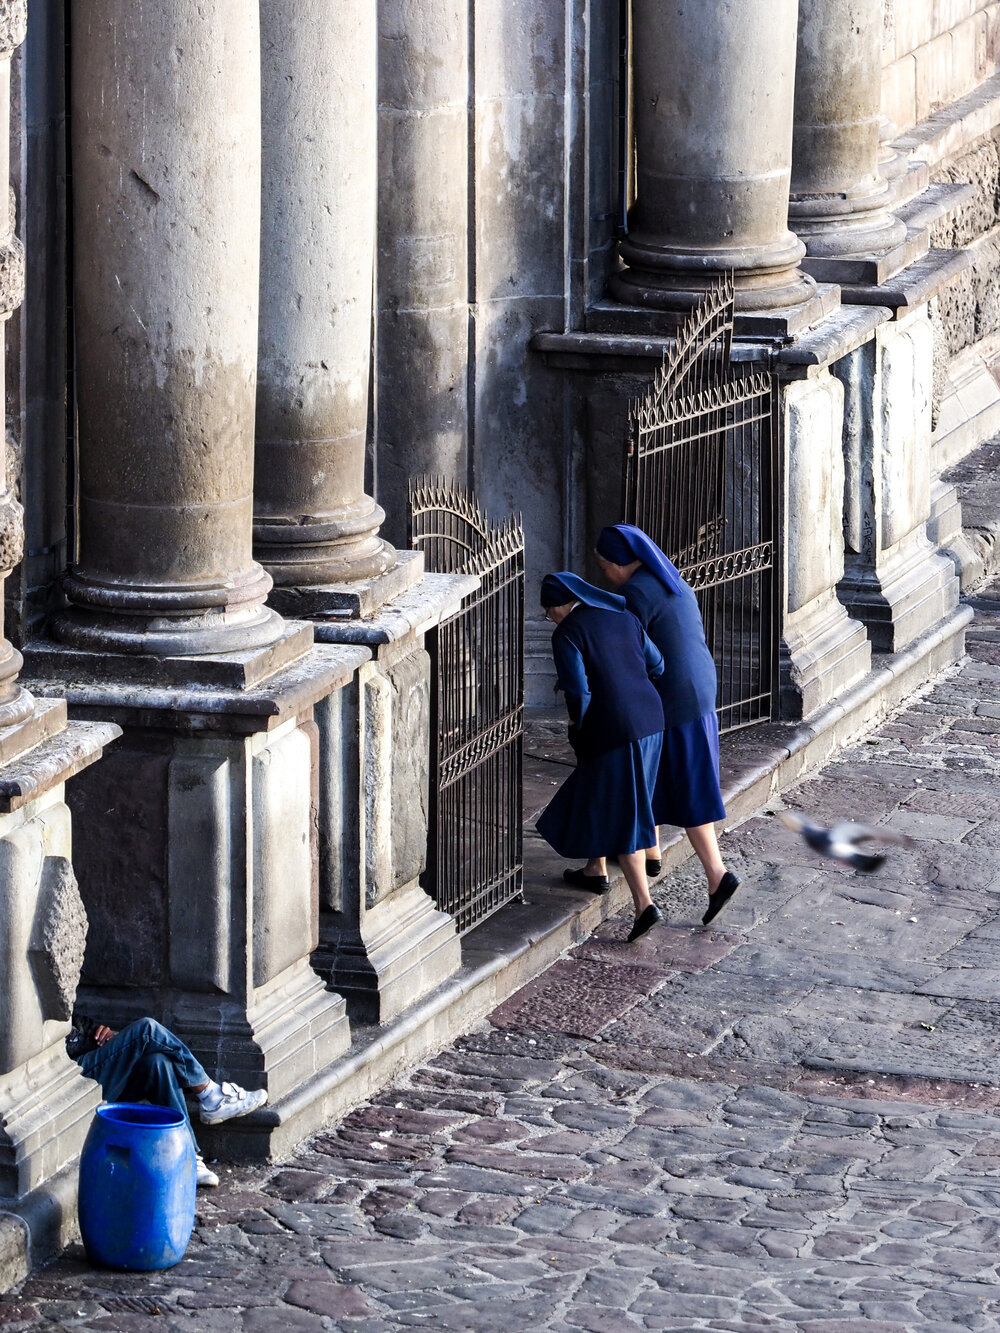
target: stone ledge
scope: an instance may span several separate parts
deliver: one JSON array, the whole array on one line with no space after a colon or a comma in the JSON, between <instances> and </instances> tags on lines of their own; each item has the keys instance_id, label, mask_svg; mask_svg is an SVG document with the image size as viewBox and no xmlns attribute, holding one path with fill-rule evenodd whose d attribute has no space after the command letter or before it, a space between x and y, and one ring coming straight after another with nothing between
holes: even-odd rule
<instances>
[{"instance_id":1,"label":"stone ledge","mask_svg":"<svg viewBox=\"0 0 1000 1333\"><path fill-rule=\"evenodd\" d=\"M156 688L115 680L109 671L103 680L80 681L49 674L42 680L37 679L44 669L54 673L59 653L53 650L49 663L36 656L31 659L32 674L26 682L41 693L66 699L73 717L94 720L109 720L124 726L158 729L181 733L216 732L247 734L270 730L345 684L371 655L365 647L346 646L338 649L315 643L305 655L267 678L262 684L244 690L220 687Z\"/></svg>"},{"instance_id":2,"label":"stone ledge","mask_svg":"<svg viewBox=\"0 0 1000 1333\"><path fill-rule=\"evenodd\" d=\"M0 813L11 813L38 799L53 787L64 782L99 759L104 749L121 735L121 728L114 724L102 721L70 721L56 735L43 740L4 766L0 772Z\"/></svg>"},{"instance_id":3,"label":"stone ledge","mask_svg":"<svg viewBox=\"0 0 1000 1333\"><path fill-rule=\"evenodd\" d=\"M425 574L411 587L368 619L317 621L314 626L317 643L366 645L374 649L425 632L459 609L461 602L481 585L478 576L461 574Z\"/></svg>"},{"instance_id":4,"label":"stone ledge","mask_svg":"<svg viewBox=\"0 0 1000 1333\"><path fill-rule=\"evenodd\" d=\"M961 153L1000 125L1000 72L988 79L978 87L930 115L898 138L895 146L909 155L925 162L932 168L947 159Z\"/></svg>"}]
</instances>

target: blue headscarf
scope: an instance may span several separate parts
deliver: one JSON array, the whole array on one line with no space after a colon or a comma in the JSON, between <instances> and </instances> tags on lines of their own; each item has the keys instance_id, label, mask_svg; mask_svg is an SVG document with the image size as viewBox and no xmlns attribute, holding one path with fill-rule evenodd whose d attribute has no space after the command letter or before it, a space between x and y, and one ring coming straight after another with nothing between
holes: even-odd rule
<instances>
[{"instance_id":1,"label":"blue headscarf","mask_svg":"<svg viewBox=\"0 0 1000 1333\"><path fill-rule=\"evenodd\" d=\"M613 564L624 566L638 559L672 594L679 594L686 585L676 567L653 541L639 528L628 523L604 527L597 539L596 550L599 555Z\"/></svg>"},{"instance_id":2,"label":"blue headscarf","mask_svg":"<svg viewBox=\"0 0 1000 1333\"><path fill-rule=\"evenodd\" d=\"M540 603L545 608L562 605L575 601L590 606L620 612L626 611L626 603L624 597L597 588L571 572L562 571L546 575L542 582L540 590Z\"/></svg>"}]
</instances>

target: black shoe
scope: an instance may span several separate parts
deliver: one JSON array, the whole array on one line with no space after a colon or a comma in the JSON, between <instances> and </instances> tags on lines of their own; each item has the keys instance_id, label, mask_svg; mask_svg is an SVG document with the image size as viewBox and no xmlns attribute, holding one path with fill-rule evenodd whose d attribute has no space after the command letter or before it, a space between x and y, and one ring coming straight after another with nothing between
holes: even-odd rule
<instances>
[{"instance_id":1,"label":"black shoe","mask_svg":"<svg viewBox=\"0 0 1000 1333\"><path fill-rule=\"evenodd\" d=\"M601 894L607 891L609 887L609 879L606 875L602 876L585 875L583 868L577 869L564 869L563 874L564 881L576 888L581 888L594 893Z\"/></svg>"},{"instance_id":2,"label":"black shoe","mask_svg":"<svg viewBox=\"0 0 1000 1333\"><path fill-rule=\"evenodd\" d=\"M658 858L647 858L645 862L645 871L648 878L656 878L661 874L662 868L662 861Z\"/></svg>"},{"instance_id":3,"label":"black shoe","mask_svg":"<svg viewBox=\"0 0 1000 1333\"><path fill-rule=\"evenodd\" d=\"M722 878L716 890L709 895L709 905L702 919L702 924L707 925L719 915L739 887L740 881L735 875L727 871Z\"/></svg>"},{"instance_id":4,"label":"black shoe","mask_svg":"<svg viewBox=\"0 0 1000 1333\"><path fill-rule=\"evenodd\" d=\"M664 921L663 912L655 905L649 905L636 920L627 938L628 942L632 942L644 935L654 926Z\"/></svg>"}]
</instances>

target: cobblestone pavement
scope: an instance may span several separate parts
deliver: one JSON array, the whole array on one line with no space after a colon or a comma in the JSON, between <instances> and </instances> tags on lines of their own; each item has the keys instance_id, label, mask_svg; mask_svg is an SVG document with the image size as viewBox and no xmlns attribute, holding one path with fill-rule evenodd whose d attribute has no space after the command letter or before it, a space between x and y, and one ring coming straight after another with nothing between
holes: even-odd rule
<instances>
[{"instance_id":1,"label":"cobblestone pavement","mask_svg":"<svg viewBox=\"0 0 1000 1333\"><path fill-rule=\"evenodd\" d=\"M1000 1328L997 1246L1000 1235L1000 959L1000 600L981 595L967 661L897 718L784 798L823 819L850 814L907 831L916 841L867 878L815 857L775 820L757 816L726 835L726 854L745 882L717 931L695 928L703 906L697 876L686 868L657 887L671 923L629 948L624 918L614 919L495 1012L492 1021L311 1142L283 1167L225 1172L221 1189L199 1194L199 1222L186 1259L173 1271L147 1276L91 1271L76 1251L0 1302L2 1333L50 1325L82 1331L248 1333L433 1327L442 1330L799 1330L806 1333Z\"/></svg>"}]
</instances>

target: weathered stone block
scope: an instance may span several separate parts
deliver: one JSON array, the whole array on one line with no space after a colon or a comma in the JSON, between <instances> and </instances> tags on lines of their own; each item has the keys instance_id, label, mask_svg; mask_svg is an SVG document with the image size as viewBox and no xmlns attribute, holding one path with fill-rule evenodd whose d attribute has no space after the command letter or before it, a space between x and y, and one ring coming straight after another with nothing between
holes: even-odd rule
<instances>
[{"instance_id":1,"label":"weathered stone block","mask_svg":"<svg viewBox=\"0 0 1000 1333\"><path fill-rule=\"evenodd\" d=\"M560 100L565 88L566 38L565 3L539 5L536 0L476 0L476 97L483 100L502 97L531 98L541 96ZM552 143L552 151L558 151L557 144Z\"/></svg>"},{"instance_id":2,"label":"weathered stone block","mask_svg":"<svg viewBox=\"0 0 1000 1333\"><path fill-rule=\"evenodd\" d=\"M314 845L315 823L316 734L314 724L306 726L293 720L275 734L255 737L251 779L254 829L253 906L254 985L261 987L308 955L316 945L318 936L317 863Z\"/></svg>"},{"instance_id":3,"label":"weathered stone block","mask_svg":"<svg viewBox=\"0 0 1000 1333\"><path fill-rule=\"evenodd\" d=\"M911 3L906 0L897 0L894 9L895 54L897 59L911 53L931 40L935 34L934 23L934 3Z\"/></svg>"},{"instance_id":4,"label":"weathered stone block","mask_svg":"<svg viewBox=\"0 0 1000 1333\"><path fill-rule=\"evenodd\" d=\"M426 0L418 6L408 0L386 0L378 5L379 47L378 87L380 104L386 108L427 111L446 106L466 106L468 98L467 80L456 78L456 71L468 68L469 0Z\"/></svg>"},{"instance_id":5,"label":"weathered stone block","mask_svg":"<svg viewBox=\"0 0 1000 1333\"><path fill-rule=\"evenodd\" d=\"M917 122L923 120L950 100L953 94L952 33L946 32L917 49L914 56L916 65L915 86L916 100L915 107Z\"/></svg>"},{"instance_id":6,"label":"weathered stone block","mask_svg":"<svg viewBox=\"0 0 1000 1333\"><path fill-rule=\"evenodd\" d=\"M320 904L320 943L313 964L346 999L352 1019L386 1022L457 971L461 956L453 919L438 909L418 881L427 863L430 660L422 638L476 583L461 576L426 575L404 597L364 623L316 626L323 640L364 637L372 646L375 659L360 669L356 686L343 692L343 698L323 700L316 713L320 747L319 786ZM344 747L343 736L358 738Z\"/></svg>"},{"instance_id":7,"label":"weathered stone block","mask_svg":"<svg viewBox=\"0 0 1000 1333\"><path fill-rule=\"evenodd\" d=\"M933 371L933 335L925 308L922 318L907 321L905 328L899 325L884 326L878 335L881 348L881 417L879 433L882 441L882 492L881 545L889 549L926 521L929 511L930 465L930 393Z\"/></svg>"},{"instance_id":8,"label":"weathered stone block","mask_svg":"<svg viewBox=\"0 0 1000 1333\"><path fill-rule=\"evenodd\" d=\"M843 572L843 519L844 467L841 440L843 413L843 388L838 381L827 375L815 380L801 381L788 385L783 391L787 456L786 535L785 543L787 611L794 612L837 583Z\"/></svg>"},{"instance_id":9,"label":"weathered stone block","mask_svg":"<svg viewBox=\"0 0 1000 1333\"><path fill-rule=\"evenodd\" d=\"M891 119L900 131L904 131L916 124L916 62L913 54L905 54L886 68L883 73L882 84L882 109L884 114Z\"/></svg>"},{"instance_id":10,"label":"weathered stone block","mask_svg":"<svg viewBox=\"0 0 1000 1333\"><path fill-rule=\"evenodd\" d=\"M981 21L981 15L964 19L951 29L952 45L950 86L950 95L953 100L976 86L978 71L985 68L987 34L985 20Z\"/></svg>"},{"instance_id":11,"label":"weathered stone block","mask_svg":"<svg viewBox=\"0 0 1000 1333\"><path fill-rule=\"evenodd\" d=\"M549 97L500 97L476 103L476 192L479 215L476 251L476 296L479 301L559 292L563 286L564 208L563 138L565 128L562 101Z\"/></svg>"}]
</instances>

